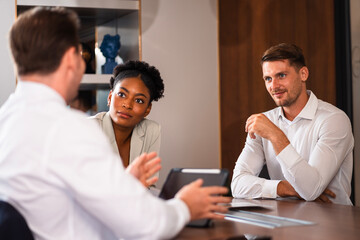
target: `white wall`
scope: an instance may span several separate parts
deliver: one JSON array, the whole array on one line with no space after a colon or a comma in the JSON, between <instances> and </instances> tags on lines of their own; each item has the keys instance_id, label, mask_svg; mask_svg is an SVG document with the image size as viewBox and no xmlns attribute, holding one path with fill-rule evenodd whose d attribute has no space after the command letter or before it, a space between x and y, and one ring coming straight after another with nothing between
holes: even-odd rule
<instances>
[{"instance_id":1,"label":"white wall","mask_svg":"<svg viewBox=\"0 0 360 240\"><path fill-rule=\"evenodd\" d=\"M218 41L217 18L217 0L141 0L142 59L155 66L159 69L164 80L165 88L165 97L154 103L149 118L161 123L162 131L161 155L163 168L160 173L160 180L157 186L161 186L169 170L173 167L216 168L220 167L219 106L218 73Z\"/></svg>"},{"instance_id":2,"label":"white wall","mask_svg":"<svg viewBox=\"0 0 360 240\"><path fill-rule=\"evenodd\" d=\"M0 3L0 57L1 55L0 62L0 71L1 75L0 84L0 106L5 102L8 97L15 89L16 79L14 73L12 61L10 57L10 53L8 41L8 32L13 23L15 19L15 2L6 0L6 1L2 0Z\"/></svg>"},{"instance_id":3,"label":"white wall","mask_svg":"<svg viewBox=\"0 0 360 240\"><path fill-rule=\"evenodd\" d=\"M354 160L354 170L355 192L355 196L356 206L360 206L360 93L359 95L360 89L360 17L359 13L360 5L360 0L350 0L350 7L351 29L352 55L352 73L353 81L352 79L353 97L353 128L355 141Z\"/></svg>"}]
</instances>

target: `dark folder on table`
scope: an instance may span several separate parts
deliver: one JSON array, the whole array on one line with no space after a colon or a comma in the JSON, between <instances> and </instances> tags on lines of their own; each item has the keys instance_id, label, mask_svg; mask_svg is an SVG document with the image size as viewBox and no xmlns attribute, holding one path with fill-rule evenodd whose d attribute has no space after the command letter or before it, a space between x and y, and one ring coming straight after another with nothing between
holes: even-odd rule
<instances>
[{"instance_id":1,"label":"dark folder on table","mask_svg":"<svg viewBox=\"0 0 360 240\"><path fill-rule=\"evenodd\" d=\"M229 175L228 170L224 169L204 169L182 168L173 168L168 175L162 188L160 192L159 197L166 200L173 198L178 191L184 186L200 178L203 179L203 186L225 186ZM192 221L187 226L196 227L206 227L210 225L211 221L210 219L202 219L198 220Z\"/></svg>"}]
</instances>

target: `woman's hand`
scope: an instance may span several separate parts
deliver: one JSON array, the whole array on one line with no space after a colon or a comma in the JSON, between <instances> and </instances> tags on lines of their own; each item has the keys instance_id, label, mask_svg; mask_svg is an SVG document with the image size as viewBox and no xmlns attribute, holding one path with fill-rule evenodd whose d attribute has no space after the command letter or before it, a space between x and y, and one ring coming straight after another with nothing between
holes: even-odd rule
<instances>
[{"instance_id":1,"label":"woman's hand","mask_svg":"<svg viewBox=\"0 0 360 240\"><path fill-rule=\"evenodd\" d=\"M152 152L148 154L144 153L142 154L133 161L126 169L127 172L131 174L135 177L147 188L154 184L158 181L158 177L154 176L153 175L158 172L161 168L161 159L158 157L156 152Z\"/></svg>"}]
</instances>

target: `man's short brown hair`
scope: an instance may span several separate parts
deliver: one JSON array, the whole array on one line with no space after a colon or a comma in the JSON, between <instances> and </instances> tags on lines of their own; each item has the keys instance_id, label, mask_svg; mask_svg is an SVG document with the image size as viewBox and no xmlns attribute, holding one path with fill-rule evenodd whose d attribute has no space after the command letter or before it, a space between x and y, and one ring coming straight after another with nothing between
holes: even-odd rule
<instances>
[{"instance_id":1,"label":"man's short brown hair","mask_svg":"<svg viewBox=\"0 0 360 240\"><path fill-rule=\"evenodd\" d=\"M34 73L41 74L48 74L53 72L57 69L64 54L70 47L75 47L78 51L80 41L78 36L79 20L74 11L59 7L52 8L36 7L21 14L10 30L9 38L11 51L16 65L18 74L23 75Z\"/></svg>"},{"instance_id":2,"label":"man's short brown hair","mask_svg":"<svg viewBox=\"0 0 360 240\"><path fill-rule=\"evenodd\" d=\"M305 59L301 48L300 48L294 44L284 43L282 43L271 47L265 51L262 58L261 59L261 66L264 62L284 60L288 60L291 66L295 66L298 70L304 66L306 66L305 61Z\"/></svg>"}]
</instances>

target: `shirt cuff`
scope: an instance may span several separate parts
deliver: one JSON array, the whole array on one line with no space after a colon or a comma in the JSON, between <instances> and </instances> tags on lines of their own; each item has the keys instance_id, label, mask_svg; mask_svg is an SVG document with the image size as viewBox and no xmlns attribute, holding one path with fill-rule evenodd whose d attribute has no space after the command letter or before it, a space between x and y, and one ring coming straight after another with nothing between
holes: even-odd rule
<instances>
[{"instance_id":1,"label":"shirt cuff","mask_svg":"<svg viewBox=\"0 0 360 240\"><path fill-rule=\"evenodd\" d=\"M168 214L168 219L166 222L162 222L161 226L157 227L159 228L159 235L155 237L149 238L154 239L170 239L176 236L190 220L190 214L189 210L187 206L182 200L177 198L172 198L174 199L166 200L165 202L168 208L167 210L165 209L167 216Z\"/></svg>"},{"instance_id":2,"label":"shirt cuff","mask_svg":"<svg viewBox=\"0 0 360 240\"><path fill-rule=\"evenodd\" d=\"M281 180L265 180L263 187L262 196L264 198L268 198L275 199L277 196L277 186Z\"/></svg>"},{"instance_id":3,"label":"shirt cuff","mask_svg":"<svg viewBox=\"0 0 360 240\"><path fill-rule=\"evenodd\" d=\"M176 205L176 210L177 208L178 212L182 219L182 222L185 224L189 222L190 220L190 211L188 207L185 203L184 201L183 201L179 198L174 198L170 200L169 199L168 202L170 205Z\"/></svg>"},{"instance_id":4,"label":"shirt cuff","mask_svg":"<svg viewBox=\"0 0 360 240\"><path fill-rule=\"evenodd\" d=\"M276 157L282 167L284 167L284 169L288 170L290 169L297 164L299 159L299 155L290 143L289 145L284 148Z\"/></svg>"}]
</instances>

